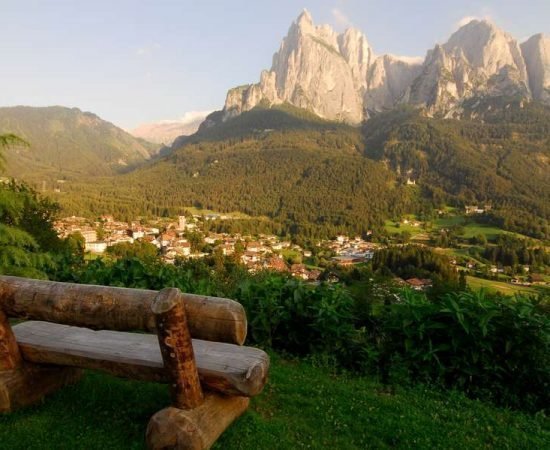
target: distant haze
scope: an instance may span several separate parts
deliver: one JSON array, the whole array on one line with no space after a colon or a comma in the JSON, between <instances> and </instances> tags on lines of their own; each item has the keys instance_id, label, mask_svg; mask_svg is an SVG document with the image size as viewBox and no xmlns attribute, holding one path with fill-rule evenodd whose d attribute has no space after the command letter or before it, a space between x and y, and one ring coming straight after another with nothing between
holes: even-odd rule
<instances>
[{"instance_id":1,"label":"distant haze","mask_svg":"<svg viewBox=\"0 0 550 450\"><path fill-rule=\"evenodd\" d=\"M205 118L212 111L192 111L184 114L183 118L172 120L164 120L140 125L134 129L129 131L133 136L141 138L153 143L169 145L178 137L184 135L191 135L195 133Z\"/></svg>"}]
</instances>

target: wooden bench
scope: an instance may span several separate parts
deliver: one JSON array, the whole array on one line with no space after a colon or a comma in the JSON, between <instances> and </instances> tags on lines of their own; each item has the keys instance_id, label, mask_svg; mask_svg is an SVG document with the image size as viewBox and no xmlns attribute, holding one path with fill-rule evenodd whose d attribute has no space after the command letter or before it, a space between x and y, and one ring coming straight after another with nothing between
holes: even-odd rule
<instances>
[{"instance_id":1,"label":"wooden bench","mask_svg":"<svg viewBox=\"0 0 550 450\"><path fill-rule=\"evenodd\" d=\"M40 401L45 395L79 379L82 369L101 370L120 377L170 384L172 405L156 413L150 420L146 434L147 445L153 449L177 448L196 449L209 448L234 419L247 409L250 397L260 393L267 379L269 359L264 351L242 345L246 336L246 315L241 305L231 300L185 294L172 288L156 291L61 283L0 276L0 412L7 412ZM9 317L26 319L11 328Z\"/></svg>"}]
</instances>

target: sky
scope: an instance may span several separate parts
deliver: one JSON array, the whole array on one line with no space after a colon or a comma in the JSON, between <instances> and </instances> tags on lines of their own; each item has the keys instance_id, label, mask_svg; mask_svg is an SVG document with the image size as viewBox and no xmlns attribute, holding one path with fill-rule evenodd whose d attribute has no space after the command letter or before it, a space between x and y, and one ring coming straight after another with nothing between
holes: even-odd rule
<instances>
[{"instance_id":1,"label":"sky","mask_svg":"<svg viewBox=\"0 0 550 450\"><path fill-rule=\"evenodd\" d=\"M352 25L364 32L376 54L391 53L404 56L422 56L438 42L445 42L451 33L470 18L488 18L520 40L541 32L550 33L550 0L249 0L86 0L0 0L0 106L25 105L39 106L60 105L90 111L123 128L130 129L142 123L181 118L187 113L221 109L228 88L258 81L261 70L270 68L272 56L293 21L305 7L311 12L315 23L328 23L340 32Z\"/></svg>"}]
</instances>

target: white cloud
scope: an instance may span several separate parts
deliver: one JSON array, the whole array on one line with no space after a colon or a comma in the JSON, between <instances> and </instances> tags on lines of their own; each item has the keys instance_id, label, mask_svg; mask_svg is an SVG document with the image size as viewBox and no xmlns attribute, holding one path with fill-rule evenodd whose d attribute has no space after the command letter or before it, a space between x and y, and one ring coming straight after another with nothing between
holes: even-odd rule
<instances>
[{"instance_id":1,"label":"white cloud","mask_svg":"<svg viewBox=\"0 0 550 450\"><path fill-rule=\"evenodd\" d=\"M474 20L479 20L477 21L485 20L493 23L493 16L492 11L488 8L482 8L477 15L469 15L464 17L459 20L454 24L454 28L457 29L462 27Z\"/></svg>"},{"instance_id":2,"label":"white cloud","mask_svg":"<svg viewBox=\"0 0 550 450\"><path fill-rule=\"evenodd\" d=\"M421 64L424 62L424 58L419 56L403 56L391 54L388 54L388 56L393 57L393 58L401 61L407 64L413 65L417 64Z\"/></svg>"},{"instance_id":3,"label":"white cloud","mask_svg":"<svg viewBox=\"0 0 550 450\"><path fill-rule=\"evenodd\" d=\"M158 44L155 43L153 44L148 45L138 48L135 52L136 55L142 57L147 57L153 55L153 53L162 47Z\"/></svg>"},{"instance_id":4,"label":"white cloud","mask_svg":"<svg viewBox=\"0 0 550 450\"><path fill-rule=\"evenodd\" d=\"M352 22L351 21L347 15L339 9L334 7L331 11L333 19L336 25L341 28L348 28L353 26Z\"/></svg>"},{"instance_id":5,"label":"white cloud","mask_svg":"<svg viewBox=\"0 0 550 450\"><path fill-rule=\"evenodd\" d=\"M213 111L189 111L184 114L181 118L172 120L162 120L157 123L165 124L176 123L184 125L192 123L198 120L202 120Z\"/></svg>"}]
</instances>

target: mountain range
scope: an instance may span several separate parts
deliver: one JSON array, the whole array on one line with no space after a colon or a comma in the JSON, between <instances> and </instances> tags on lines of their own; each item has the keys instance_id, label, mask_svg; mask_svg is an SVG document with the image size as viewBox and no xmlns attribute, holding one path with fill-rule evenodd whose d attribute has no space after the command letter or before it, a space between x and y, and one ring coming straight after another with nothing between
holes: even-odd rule
<instances>
[{"instance_id":1,"label":"mountain range","mask_svg":"<svg viewBox=\"0 0 550 450\"><path fill-rule=\"evenodd\" d=\"M160 146L132 136L125 131L89 112L84 112L76 108L68 108L60 106L40 107L17 106L0 108L0 133L13 133L24 139L30 145L8 148L3 151L6 162L7 175L33 182L52 181L59 179L109 175L127 171L145 162L156 154Z\"/></svg>"},{"instance_id":2,"label":"mountain range","mask_svg":"<svg viewBox=\"0 0 550 450\"><path fill-rule=\"evenodd\" d=\"M323 118L357 124L377 113L391 109L401 104L409 104L423 109L426 115L434 117L461 117L464 103L472 98L497 97L532 99L550 104L550 38L541 34L533 36L521 45L516 39L487 20L473 20L456 31L447 42L428 51L425 59L376 54L363 33L352 28L339 35L328 25L316 26L309 12L305 10L291 26L278 51L274 55L271 69L262 71L259 83L233 88L228 92L221 119L226 120L260 105L269 106L287 103L306 109Z\"/></svg>"},{"instance_id":3,"label":"mountain range","mask_svg":"<svg viewBox=\"0 0 550 450\"><path fill-rule=\"evenodd\" d=\"M445 44L434 47L423 61L389 55L376 56L362 33L352 29L337 35L329 26L315 26L307 11L294 22L273 61L272 70L263 72L260 83L230 90L223 110L209 114L194 134L177 137L171 147L162 147L133 136L92 114L73 108L0 108L0 133L17 133L32 145L5 150L9 175L35 183L59 201L67 214L98 216L107 212L123 218L178 215L190 206L223 212L239 211L254 217L253 230L313 237L330 237L342 232L364 234L372 230L383 231L386 220L413 213L429 221L445 206L491 204L491 213L483 219L497 226L541 239L549 238L550 164L549 39L539 34L521 44L487 21L473 21L458 30ZM150 139L182 124L143 128ZM214 225L242 231L248 220ZM57 184L44 186L44 179Z\"/></svg>"},{"instance_id":4,"label":"mountain range","mask_svg":"<svg viewBox=\"0 0 550 450\"><path fill-rule=\"evenodd\" d=\"M171 145L175 139L181 136L188 136L194 134L199 128L201 124L210 112L194 111L186 113L180 120L166 120L155 122L142 124L134 129L129 131L133 136L144 139L149 142L158 144Z\"/></svg>"}]
</instances>

